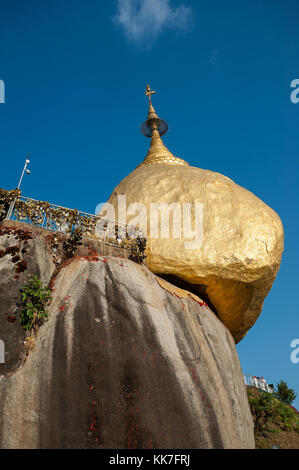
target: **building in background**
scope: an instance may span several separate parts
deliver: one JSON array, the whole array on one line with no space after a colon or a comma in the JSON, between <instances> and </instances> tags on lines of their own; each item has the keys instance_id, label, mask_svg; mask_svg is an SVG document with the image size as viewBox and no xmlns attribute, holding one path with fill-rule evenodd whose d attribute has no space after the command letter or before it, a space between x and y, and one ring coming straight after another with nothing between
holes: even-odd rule
<instances>
[{"instance_id":1,"label":"building in background","mask_svg":"<svg viewBox=\"0 0 299 470\"><path fill-rule=\"evenodd\" d=\"M272 384L268 384L266 380L262 377L252 376L247 374L243 374L244 376L244 380L246 385L261 389L267 392L272 393L275 391L274 385Z\"/></svg>"}]
</instances>

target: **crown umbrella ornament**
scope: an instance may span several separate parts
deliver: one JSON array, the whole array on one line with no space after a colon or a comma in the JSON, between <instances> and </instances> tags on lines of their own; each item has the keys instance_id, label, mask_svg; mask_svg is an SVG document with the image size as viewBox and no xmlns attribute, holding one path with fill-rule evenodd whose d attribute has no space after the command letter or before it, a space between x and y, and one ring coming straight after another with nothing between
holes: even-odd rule
<instances>
[{"instance_id":1,"label":"crown umbrella ornament","mask_svg":"<svg viewBox=\"0 0 299 470\"><path fill-rule=\"evenodd\" d=\"M151 90L150 85L147 85L145 94L149 100L149 108L147 120L141 125L141 132L145 137L151 138L151 142L149 150L143 164L154 163L164 163L178 166L189 166L189 164L183 160L174 156L167 148L160 137L164 135L168 132L168 126L167 122L159 117L154 108L152 102L152 95L156 93L156 91Z\"/></svg>"},{"instance_id":2,"label":"crown umbrella ornament","mask_svg":"<svg viewBox=\"0 0 299 470\"><path fill-rule=\"evenodd\" d=\"M160 137L166 134L168 130L168 126L167 122L159 118L153 106L152 101L152 95L156 93L156 91L151 90L150 85L147 85L145 94L149 99L149 108L148 117L146 121L142 124L141 129L142 134L147 137L151 138L153 136L153 132L156 128L158 130Z\"/></svg>"}]
</instances>

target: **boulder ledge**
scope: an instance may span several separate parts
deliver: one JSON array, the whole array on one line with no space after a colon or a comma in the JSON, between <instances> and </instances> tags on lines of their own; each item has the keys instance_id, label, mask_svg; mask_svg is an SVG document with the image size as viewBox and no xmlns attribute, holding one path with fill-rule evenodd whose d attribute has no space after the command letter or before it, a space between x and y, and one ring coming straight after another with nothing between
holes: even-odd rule
<instances>
[{"instance_id":1,"label":"boulder ledge","mask_svg":"<svg viewBox=\"0 0 299 470\"><path fill-rule=\"evenodd\" d=\"M203 301L158 278L145 267L124 259L98 255L91 260L78 257L58 272L53 285L53 300L49 308L50 318L39 330L35 348L22 366L0 378L0 448L78 448L121 449L255 448L253 423L242 373L233 338L228 330Z\"/></svg>"}]
</instances>

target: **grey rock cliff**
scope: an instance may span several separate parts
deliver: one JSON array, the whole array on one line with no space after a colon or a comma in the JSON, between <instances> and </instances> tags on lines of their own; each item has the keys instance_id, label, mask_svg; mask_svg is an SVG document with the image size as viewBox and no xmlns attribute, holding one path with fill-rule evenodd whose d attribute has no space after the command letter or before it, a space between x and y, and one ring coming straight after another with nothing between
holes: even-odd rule
<instances>
[{"instance_id":1,"label":"grey rock cliff","mask_svg":"<svg viewBox=\"0 0 299 470\"><path fill-rule=\"evenodd\" d=\"M253 424L240 365L232 336L209 308L192 298L181 298L162 288L153 274L144 266L122 259L99 256L98 261L78 258L63 268L56 277L50 310L50 318L39 330L35 350L31 352L23 366L0 379L0 448L107 448L130 449L163 448L255 448ZM53 271L51 266L45 278ZM20 328L15 322L12 327Z\"/></svg>"},{"instance_id":2,"label":"grey rock cliff","mask_svg":"<svg viewBox=\"0 0 299 470\"><path fill-rule=\"evenodd\" d=\"M20 288L26 284L30 276L35 275L39 277L43 283L48 284L55 270L55 265L49 252L45 238L38 236L30 230L20 228L20 226L12 227L5 227L0 225L0 337L5 343L6 356L5 359L5 364L0 364L0 375L14 370L20 365L24 351L25 330L20 326L17 311L17 304L21 299Z\"/></svg>"}]
</instances>

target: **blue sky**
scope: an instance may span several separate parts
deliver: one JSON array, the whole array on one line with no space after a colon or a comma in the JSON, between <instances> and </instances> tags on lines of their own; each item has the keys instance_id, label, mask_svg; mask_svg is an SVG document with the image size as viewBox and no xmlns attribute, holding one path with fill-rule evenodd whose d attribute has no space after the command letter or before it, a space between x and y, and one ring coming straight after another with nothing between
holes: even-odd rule
<instances>
[{"instance_id":1,"label":"blue sky","mask_svg":"<svg viewBox=\"0 0 299 470\"><path fill-rule=\"evenodd\" d=\"M170 130L163 140L172 152L195 166L220 172L254 193L279 213L285 228L285 251L280 271L257 323L237 347L244 372L265 377L275 383L282 378L299 393L299 364L292 364L290 342L299 336L297 297L298 275L298 190L298 138L299 104L292 104L290 82L299 76L298 48L299 38L299 3L295 0L194 0L152 0L142 6L143 1L63 0L1 2L0 27L0 77L5 83L5 104L0 104L0 154L1 160L0 187L16 188L26 153L31 152L31 176L26 176L22 188L24 195L93 213L96 205L106 200L116 185L144 159L149 143L140 133L139 127L147 115L147 104L144 93L147 82L160 92L153 99L159 115L168 121ZM294 405L299 407L299 397Z\"/></svg>"}]
</instances>

